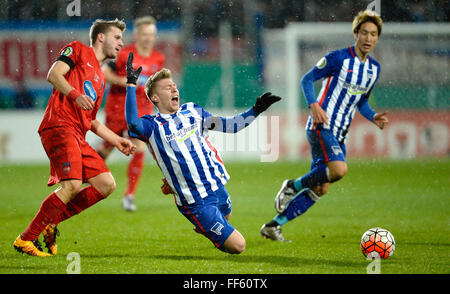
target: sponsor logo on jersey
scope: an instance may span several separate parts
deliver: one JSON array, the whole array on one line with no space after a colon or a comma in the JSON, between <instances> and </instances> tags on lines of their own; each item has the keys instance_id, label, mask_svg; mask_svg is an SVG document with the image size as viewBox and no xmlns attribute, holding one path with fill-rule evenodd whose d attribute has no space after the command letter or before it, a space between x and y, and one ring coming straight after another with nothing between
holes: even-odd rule
<instances>
[{"instance_id":1,"label":"sponsor logo on jersey","mask_svg":"<svg viewBox=\"0 0 450 294\"><path fill-rule=\"evenodd\" d=\"M97 98L97 95L95 90L93 86L91 81L87 80L83 83L84 94L88 96L95 102Z\"/></svg>"},{"instance_id":2,"label":"sponsor logo on jersey","mask_svg":"<svg viewBox=\"0 0 450 294\"><path fill-rule=\"evenodd\" d=\"M182 128L176 132L165 136L168 143L169 141L175 140L178 142L182 142L188 138L195 133L195 132L198 128L198 124L196 122L191 125L187 127L183 128Z\"/></svg>"},{"instance_id":3,"label":"sponsor logo on jersey","mask_svg":"<svg viewBox=\"0 0 450 294\"><path fill-rule=\"evenodd\" d=\"M356 85L346 82L344 82L343 87L347 89L348 93L349 93L352 95L359 95L363 94L367 92L368 88L361 85Z\"/></svg>"}]
</instances>

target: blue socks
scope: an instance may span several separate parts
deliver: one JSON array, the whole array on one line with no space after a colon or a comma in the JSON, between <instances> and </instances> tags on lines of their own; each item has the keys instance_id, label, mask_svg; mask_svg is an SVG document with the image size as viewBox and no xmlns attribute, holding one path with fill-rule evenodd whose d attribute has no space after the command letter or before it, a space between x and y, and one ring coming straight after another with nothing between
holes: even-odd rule
<instances>
[{"instance_id":1,"label":"blue socks","mask_svg":"<svg viewBox=\"0 0 450 294\"><path fill-rule=\"evenodd\" d=\"M277 222L281 227L289 221L301 215L307 211L310 207L320 199L314 192L309 189L305 189L297 194L288 204L285 210L280 214L276 215L273 221Z\"/></svg>"},{"instance_id":2,"label":"blue socks","mask_svg":"<svg viewBox=\"0 0 450 294\"><path fill-rule=\"evenodd\" d=\"M319 185L330 181L329 178L329 172L328 167L324 164L320 164L312 169L310 172L299 178L295 180L293 184L296 190L299 191L305 188L312 188Z\"/></svg>"},{"instance_id":3,"label":"blue socks","mask_svg":"<svg viewBox=\"0 0 450 294\"><path fill-rule=\"evenodd\" d=\"M270 223L277 222L281 227L289 221L299 216L307 211L316 201L320 199L311 189L312 188L327 182L330 182L329 177L329 171L328 167L324 164L320 164L312 169L310 172L301 177L297 179L293 182L294 187L297 191L301 191L289 202L285 210L280 214L276 215L274 219Z\"/></svg>"}]
</instances>

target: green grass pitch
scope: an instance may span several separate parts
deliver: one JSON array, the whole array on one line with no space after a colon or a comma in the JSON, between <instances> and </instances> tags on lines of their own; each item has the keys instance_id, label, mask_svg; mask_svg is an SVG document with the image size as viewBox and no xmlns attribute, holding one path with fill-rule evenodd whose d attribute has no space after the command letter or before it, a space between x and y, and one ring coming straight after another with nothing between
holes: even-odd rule
<instances>
[{"instance_id":1,"label":"green grass pitch","mask_svg":"<svg viewBox=\"0 0 450 294\"><path fill-rule=\"evenodd\" d=\"M362 255L359 246L361 235L369 228L379 226L390 230L396 239L396 251L390 259L381 261L380 270L382 274L400 273L405 274L450 274L450 220L450 164L449 159L404 161L370 160L350 160L348 173L344 179L331 185L329 192L305 214L284 226L283 235L293 243L281 243L263 239L259 233L260 226L275 215L273 199L284 179L300 176L309 169L309 162L241 163L227 163L231 178L227 186L233 202L232 224L243 234L247 242L246 251L240 255L228 255L214 248L211 242L193 231L193 227L177 210L172 196L163 196L160 191L162 173L148 157L136 196L137 211L132 214L121 209L120 202L125 186L126 163L109 164L117 183L117 190L107 199L59 225L61 234L58 240L59 254L49 258L39 258L22 255L13 249L12 243L30 222L45 197L54 189L46 186L49 170L48 165L4 165L0 167L0 273L52 273L65 274L71 261L67 259L69 253L76 252L80 255L81 273L159 273L196 274L200 273L231 274L353 273L364 274L369 263Z\"/></svg>"}]
</instances>

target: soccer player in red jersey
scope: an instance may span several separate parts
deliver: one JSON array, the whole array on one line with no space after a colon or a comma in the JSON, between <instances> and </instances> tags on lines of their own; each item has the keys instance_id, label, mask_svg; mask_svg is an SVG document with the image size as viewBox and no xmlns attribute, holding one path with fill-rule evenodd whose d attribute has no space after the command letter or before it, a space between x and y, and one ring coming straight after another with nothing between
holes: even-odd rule
<instances>
[{"instance_id":1,"label":"soccer player in red jersey","mask_svg":"<svg viewBox=\"0 0 450 294\"><path fill-rule=\"evenodd\" d=\"M136 93L138 106L139 116L152 113L153 109L153 104L147 99L144 89L144 85L149 76L163 68L165 60L165 56L160 52L153 50L157 33L156 24L156 20L150 16L144 16L135 20L134 25L134 38L135 42L121 49L115 61L108 63L104 70L107 82L112 84L106 99L105 111L106 117L105 125L114 132L119 135L126 134L128 130L125 118L126 76L126 64L129 53L133 52L135 59L135 64L143 67L142 73L137 83ZM146 144L139 140L133 138L132 141L136 146L136 151L130 161L127 170L128 183L122 201L122 207L128 211L134 211L136 208L134 201L135 192L144 164L144 156L146 148ZM105 140L100 146L97 151L105 160L112 151L114 146Z\"/></svg>"},{"instance_id":2,"label":"soccer player in red jersey","mask_svg":"<svg viewBox=\"0 0 450 294\"><path fill-rule=\"evenodd\" d=\"M91 47L86 46L78 41L74 41L63 47L58 58L48 72L48 80L54 87L42 121L38 131L44 148L50 161L51 174L48 183L49 187L60 182L59 187L44 200L39 210L24 232L18 236L14 243L15 249L21 252L37 256L49 256L57 253L57 247L55 241L57 232L56 225L65 220L81 212L111 194L115 188L115 181L104 161L86 141L85 136L88 130L93 132L117 148L126 155L132 154L136 148L130 140L119 136L106 127L95 118L101 103L105 88L105 77L100 65L108 58L115 58L123 45L122 38L122 33L125 29L125 23L116 19L115 21L96 20L91 27L90 32ZM42 251L38 238L42 232L44 236L44 241L51 255ZM81 190L82 183L90 183L85 187Z\"/></svg>"}]
</instances>

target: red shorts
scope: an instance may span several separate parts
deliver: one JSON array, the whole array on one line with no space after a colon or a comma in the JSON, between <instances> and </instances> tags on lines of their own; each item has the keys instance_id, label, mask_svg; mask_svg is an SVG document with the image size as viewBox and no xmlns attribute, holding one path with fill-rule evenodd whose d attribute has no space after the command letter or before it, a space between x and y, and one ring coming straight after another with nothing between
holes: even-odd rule
<instances>
[{"instance_id":1,"label":"red shorts","mask_svg":"<svg viewBox=\"0 0 450 294\"><path fill-rule=\"evenodd\" d=\"M48 187L56 184L63 180L72 179L82 180L84 182L93 177L105 172L110 172L104 161L92 147L79 135L68 128L62 127L47 129L40 133L41 141L50 161L50 177L48 183Z\"/></svg>"}]
</instances>

